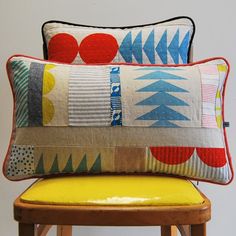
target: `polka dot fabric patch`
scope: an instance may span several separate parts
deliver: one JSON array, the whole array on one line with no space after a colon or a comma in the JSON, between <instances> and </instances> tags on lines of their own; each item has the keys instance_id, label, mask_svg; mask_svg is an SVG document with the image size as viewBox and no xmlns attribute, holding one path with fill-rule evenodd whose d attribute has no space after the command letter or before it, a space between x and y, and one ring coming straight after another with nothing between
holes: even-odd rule
<instances>
[{"instance_id":1,"label":"polka dot fabric patch","mask_svg":"<svg viewBox=\"0 0 236 236\"><path fill-rule=\"evenodd\" d=\"M32 175L34 172L34 148L33 146L23 145L13 145L12 147L8 165L7 175L10 176L14 177L16 176L20 176L24 178L24 176L27 177L28 175Z\"/></svg>"}]
</instances>

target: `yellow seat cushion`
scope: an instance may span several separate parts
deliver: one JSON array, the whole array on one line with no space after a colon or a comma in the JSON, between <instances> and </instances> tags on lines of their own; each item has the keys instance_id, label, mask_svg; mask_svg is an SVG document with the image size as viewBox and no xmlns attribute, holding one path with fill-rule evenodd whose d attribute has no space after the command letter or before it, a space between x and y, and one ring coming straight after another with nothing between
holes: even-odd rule
<instances>
[{"instance_id":1,"label":"yellow seat cushion","mask_svg":"<svg viewBox=\"0 0 236 236\"><path fill-rule=\"evenodd\" d=\"M160 205L187 205L200 204L203 202L203 198L191 182L187 180L169 177L151 176L82 176L78 177L63 177L40 180L33 184L29 189L25 191L21 197L22 201L30 203L45 204L70 205Z\"/></svg>"}]
</instances>

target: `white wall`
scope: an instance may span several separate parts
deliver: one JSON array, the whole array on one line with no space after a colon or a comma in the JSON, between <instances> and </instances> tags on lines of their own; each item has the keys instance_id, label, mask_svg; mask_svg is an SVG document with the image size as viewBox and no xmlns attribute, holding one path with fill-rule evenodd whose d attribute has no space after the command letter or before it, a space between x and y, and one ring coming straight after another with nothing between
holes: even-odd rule
<instances>
[{"instance_id":1,"label":"white wall","mask_svg":"<svg viewBox=\"0 0 236 236\"><path fill-rule=\"evenodd\" d=\"M42 42L40 30L41 25L44 21L54 19L67 21L84 24L115 26L150 23L180 15L187 15L191 17L195 20L197 28L194 44L194 60L198 60L214 56L224 56L231 62L231 71L230 78L228 83L226 101L226 120L231 121L231 126L228 130L228 136L232 157L236 157L236 146L234 145L236 129L236 94L234 90L236 87L236 69L234 65L236 61L236 31L235 26L236 18L234 0L223 1L215 0L196 1L184 0L173 1L157 0L122 0L118 1L106 0L90 0L85 1L77 0L42 0L38 1L22 0L0 0L0 106L1 110L0 123L0 156L2 164L5 155L10 135L12 111L12 97L7 79L5 68L5 63L8 57L14 54L19 53L42 58ZM236 194L235 181L230 186L220 186L200 183L200 187L204 192L212 201L212 219L208 225L208 235L213 236L224 235L231 236L235 235L236 203L235 205ZM33 181L14 182L10 182L0 175L0 236L10 236L17 235L17 224L13 219L13 210L12 206L13 200ZM132 235L138 236L145 235L158 235L156 228L121 228L113 232L110 228L93 228L83 227L77 235Z\"/></svg>"}]
</instances>

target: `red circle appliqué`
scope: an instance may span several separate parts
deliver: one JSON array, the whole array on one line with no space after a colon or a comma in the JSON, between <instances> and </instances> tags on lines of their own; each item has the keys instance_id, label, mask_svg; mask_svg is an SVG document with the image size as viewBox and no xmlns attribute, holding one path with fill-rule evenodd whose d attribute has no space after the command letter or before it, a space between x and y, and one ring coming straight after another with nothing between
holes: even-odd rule
<instances>
[{"instance_id":1,"label":"red circle appliqu\u00e9","mask_svg":"<svg viewBox=\"0 0 236 236\"><path fill-rule=\"evenodd\" d=\"M49 40L48 51L48 59L51 60L57 61L59 62L72 63L76 57L78 53L78 45L77 41L72 35L65 33L59 33L52 37L50 41Z\"/></svg>"},{"instance_id":2,"label":"red circle appliqu\u00e9","mask_svg":"<svg viewBox=\"0 0 236 236\"><path fill-rule=\"evenodd\" d=\"M154 157L161 162L166 164L173 165L180 164L185 162L190 158L194 151L194 147L150 147L151 152Z\"/></svg>"},{"instance_id":3,"label":"red circle appliqu\u00e9","mask_svg":"<svg viewBox=\"0 0 236 236\"><path fill-rule=\"evenodd\" d=\"M227 160L226 161L226 156L224 148L196 148L197 153L199 157L206 165L217 168L222 167L226 164Z\"/></svg>"},{"instance_id":4,"label":"red circle appliqu\u00e9","mask_svg":"<svg viewBox=\"0 0 236 236\"><path fill-rule=\"evenodd\" d=\"M81 43L80 45L79 52L82 59L85 63L108 63L112 61L116 55L118 50L118 44L116 40L112 35L103 33L94 33L96 34L91 34L84 38Z\"/></svg>"}]
</instances>

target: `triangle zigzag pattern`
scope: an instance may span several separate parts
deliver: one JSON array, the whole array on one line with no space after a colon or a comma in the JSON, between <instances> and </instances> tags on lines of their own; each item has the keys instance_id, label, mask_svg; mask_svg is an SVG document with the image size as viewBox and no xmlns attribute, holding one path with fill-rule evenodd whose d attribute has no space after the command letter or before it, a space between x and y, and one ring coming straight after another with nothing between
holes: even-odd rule
<instances>
[{"instance_id":1,"label":"triangle zigzag pattern","mask_svg":"<svg viewBox=\"0 0 236 236\"><path fill-rule=\"evenodd\" d=\"M141 29L133 40L131 31L127 33L120 45L119 51L124 60L129 63L133 62L133 56L137 62L141 64L143 63L143 55L144 53L152 65L158 62L155 59L156 54L160 59L163 64L167 64L172 61L176 64L181 63L180 59L181 57L182 63L188 63L188 54L189 46L191 38L190 35L190 31L186 32L181 42L180 43L181 34L179 28L175 33L168 46L168 38L171 33L165 30L157 44L155 44L155 31L153 30L150 32L145 42L143 42L143 33ZM169 60L170 57L173 60Z\"/></svg>"},{"instance_id":2,"label":"triangle zigzag pattern","mask_svg":"<svg viewBox=\"0 0 236 236\"><path fill-rule=\"evenodd\" d=\"M35 170L35 174L48 174L67 173L95 173L101 173L101 154L99 153L96 158L93 164L89 170L88 167L87 156L85 153L82 159L79 163L77 167L75 167L74 169L72 160L73 158L72 154L70 154L65 166L64 167L61 171L59 168L58 157L57 153L54 158L51 166L49 171L46 171L45 168L45 162L43 152L40 157L37 165Z\"/></svg>"},{"instance_id":3,"label":"triangle zigzag pattern","mask_svg":"<svg viewBox=\"0 0 236 236\"><path fill-rule=\"evenodd\" d=\"M135 91L139 93L146 92L146 93L151 91L152 95L136 103L136 105L141 106L157 106L157 107L146 113L136 118L136 120L144 121L151 120L156 121L150 126L155 127L164 127L175 128L179 127L179 126L169 121L189 121L189 118L173 109L172 106L178 107L183 106L190 106L186 102L179 98L171 94L171 92L178 93L188 93L188 91L184 89L165 81L167 80L186 80L186 78L164 71L160 68L154 70L135 79L136 80L142 80L146 81L153 80L157 80L146 86L139 89L140 90Z\"/></svg>"}]
</instances>

